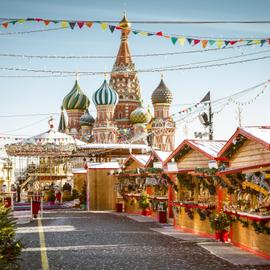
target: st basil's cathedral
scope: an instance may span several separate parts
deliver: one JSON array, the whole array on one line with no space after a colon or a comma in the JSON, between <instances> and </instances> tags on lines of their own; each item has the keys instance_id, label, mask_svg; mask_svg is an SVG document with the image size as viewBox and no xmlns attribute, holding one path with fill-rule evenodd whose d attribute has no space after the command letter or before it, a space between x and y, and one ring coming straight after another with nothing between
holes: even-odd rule
<instances>
[{"instance_id":1,"label":"st basil's cathedral","mask_svg":"<svg viewBox=\"0 0 270 270\"><path fill-rule=\"evenodd\" d=\"M61 116L58 129L59 131L73 136L89 143L105 144L128 143L147 144L164 151L172 151L174 148L175 123L170 116L170 109L173 98L171 92L165 84L162 77L158 87L153 91L151 99L154 110L154 116L151 115L149 108L142 107L140 84L128 45L128 37L131 30L131 25L125 15L119 24L121 31L121 41L119 50L108 81L106 75L100 87L96 90L92 96L92 100L96 108L97 113L96 120L89 112L90 100L80 87L77 78L71 91L63 99ZM66 110L68 121L66 121L64 110Z\"/></svg>"}]
</instances>

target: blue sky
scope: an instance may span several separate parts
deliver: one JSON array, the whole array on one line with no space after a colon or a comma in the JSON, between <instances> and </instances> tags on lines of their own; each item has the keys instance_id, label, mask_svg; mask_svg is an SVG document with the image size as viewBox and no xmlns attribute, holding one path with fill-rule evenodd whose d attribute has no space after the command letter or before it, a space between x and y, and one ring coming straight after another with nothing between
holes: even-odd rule
<instances>
[{"instance_id":1,"label":"blue sky","mask_svg":"<svg viewBox=\"0 0 270 270\"><path fill-rule=\"evenodd\" d=\"M28 0L6 1L0 0L0 17L15 17L19 18L34 17L53 19L104 20L121 20L125 9L130 20L269 20L270 1L249 1L245 0L231 1L125 1L121 0L113 1ZM260 61L208 69L168 72L164 74L166 84L171 90L174 96L172 112L180 110L185 106L177 104L198 102L209 89L214 100L270 79L269 70L270 59ZM98 25L94 25L92 29L73 30L67 29L57 31L19 35L0 35L0 53L51 55L116 55L118 50L120 34L118 30L111 34L109 30L103 32ZM59 112L63 97L69 92L73 85L75 78L11 78L0 78L2 101L0 109L0 116L15 114ZM270 37L269 25L243 25L227 24L225 25L133 25L134 29L138 29L150 31L161 31L169 33L216 37ZM87 70L111 70L113 63L113 59L77 60L60 60L14 59L1 57L0 67L17 67L47 69L74 70L78 71ZM138 69L169 65L174 65L239 55L243 53L249 53L270 50L270 46L264 46L205 53L162 57L137 58L133 59ZM26 118L6 118L0 117L0 133L4 133L20 135L29 135L38 133L47 129L46 115ZM146 37L130 35L129 43L132 54L175 52L194 49L188 46L173 45L170 41L156 37ZM243 125L270 125L269 112L270 88L251 105L243 107ZM215 139L226 139L230 136L237 126L235 105L229 105L219 114L215 116ZM150 104L151 94L160 81L160 73L145 73L139 75L144 105ZM80 77L80 86L90 98L95 90L102 84L103 76ZM0 28L0 33L15 31L25 31L46 28L41 24L18 24L7 29ZM195 130L203 131L200 121L196 120L188 126L188 136L192 137ZM183 138L183 125L181 122L178 126L177 143ZM0 75L11 75L20 74L14 72L0 71ZM89 110L96 110L92 102ZM250 98L258 92L254 91Z\"/></svg>"}]
</instances>

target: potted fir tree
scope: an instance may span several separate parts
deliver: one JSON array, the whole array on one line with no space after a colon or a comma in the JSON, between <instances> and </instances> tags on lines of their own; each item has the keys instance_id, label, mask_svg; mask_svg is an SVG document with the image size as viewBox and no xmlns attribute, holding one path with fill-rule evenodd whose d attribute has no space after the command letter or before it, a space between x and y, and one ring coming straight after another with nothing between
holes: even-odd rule
<instances>
[{"instance_id":1,"label":"potted fir tree","mask_svg":"<svg viewBox=\"0 0 270 270\"><path fill-rule=\"evenodd\" d=\"M215 230L216 239L221 241L224 242L228 242L228 237L230 226L233 221L233 219L227 214L223 212L219 212L221 213L216 213L211 215L210 218L210 224L212 229Z\"/></svg>"},{"instance_id":2,"label":"potted fir tree","mask_svg":"<svg viewBox=\"0 0 270 270\"><path fill-rule=\"evenodd\" d=\"M148 196L146 193L142 193L139 200L139 206L142 210L142 215L146 215L144 216L150 215L150 211L149 208L150 204Z\"/></svg>"}]
</instances>

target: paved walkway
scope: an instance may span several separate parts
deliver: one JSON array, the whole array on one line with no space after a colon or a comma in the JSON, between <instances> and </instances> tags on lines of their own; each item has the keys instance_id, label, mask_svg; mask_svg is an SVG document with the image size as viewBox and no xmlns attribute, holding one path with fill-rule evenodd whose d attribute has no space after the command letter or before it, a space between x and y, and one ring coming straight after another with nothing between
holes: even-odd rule
<instances>
[{"instance_id":1,"label":"paved walkway","mask_svg":"<svg viewBox=\"0 0 270 270\"><path fill-rule=\"evenodd\" d=\"M73 211L59 211L44 213L44 220L36 220L28 224L22 224L18 226L17 236L23 239L26 246L22 254L22 269L118 269L156 269L213 270L242 269L249 270L258 269L262 270L270 269L269 265L267 266L236 266L212 254L207 250L199 245L197 241L190 241L165 235L173 228L159 225L151 219L146 222L144 217L139 217L139 219L144 219L144 222L139 221L137 216L132 216L118 215L111 213L92 213Z\"/></svg>"}]
</instances>

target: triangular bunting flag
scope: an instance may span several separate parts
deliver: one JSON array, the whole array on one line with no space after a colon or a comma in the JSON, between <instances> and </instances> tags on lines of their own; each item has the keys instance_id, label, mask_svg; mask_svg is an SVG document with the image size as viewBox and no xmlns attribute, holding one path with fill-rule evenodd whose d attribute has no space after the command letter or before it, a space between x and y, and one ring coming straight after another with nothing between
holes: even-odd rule
<instances>
[{"instance_id":1,"label":"triangular bunting flag","mask_svg":"<svg viewBox=\"0 0 270 270\"><path fill-rule=\"evenodd\" d=\"M173 37L171 37L171 40L174 45L175 45L178 39L179 38Z\"/></svg>"},{"instance_id":2,"label":"triangular bunting flag","mask_svg":"<svg viewBox=\"0 0 270 270\"><path fill-rule=\"evenodd\" d=\"M214 45L216 41L214 40L209 40L209 43L212 47L213 43Z\"/></svg>"},{"instance_id":3,"label":"triangular bunting flag","mask_svg":"<svg viewBox=\"0 0 270 270\"><path fill-rule=\"evenodd\" d=\"M107 23L101 23L101 26L102 30L106 30L108 25Z\"/></svg>"},{"instance_id":4,"label":"triangular bunting flag","mask_svg":"<svg viewBox=\"0 0 270 270\"><path fill-rule=\"evenodd\" d=\"M156 34L153 33L149 33L148 31L148 36L152 36Z\"/></svg>"},{"instance_id":5,"label":"triangular bunting flag","mask_svg":"<svg viewBox=\"0 0 270 270\"><path fill-rule=\"evenodd\" d=\"M216 41L217 47L220 48L221 48L221 47L223 44L223 40L220 40L220 39Z\"/></svg>"},{"instance_id":6,"label":"triangular bunting flag","mask_svg":"<svg viewBox=\"0 0 270 270\"><path fill-rule=\"evenodd\" d=\"M14 25L19 21L15 20L11 22L13 25Z\"/></svg>"},{"instance_id":7,"label":"triangular bunting flag","mask_svg":"<svg viewBox=\"0 0 270 270\"><path fill-rule=\"evenodd\" d=\"M49 25L50 21L48 20L44 20L44 23L47 27Z\"/></svg>"},{"instance_id":8,"label":"triangular bunting flag","mask_svg":"<svg viewBox=\"0 0 270 270\"><path fill-rule=\"evenodd\" d=\"M187 40L189 44L191 44L193 40L193 39L188 38Z\"/></svg>"},{"instance_id":9,"label":"triangular bunting flag","mask_svg":"<svg viewBox=\"0 0 270 270\"><path fill-rule=\"evenodd\" d=\"M229 44L232 45L236 44L238 42L236 41L229 41Z\"/></svg>"},{"instance_id":10,"label":"triangular bunting flag","mask_svg":"<svg viewBox=\"0 0 270 270\"><path fill-rule=\"evenodd\" d=\"M77 24L80 29L84 26L84 22L80 21L78 21Z\"/></svg>"},{"instance_id":11,"label":"triangular bunting flag","mask_svg":"<svg viewBox=\"0 0 270 270\"><path fill-rule=\"evenodd\" d=\"M156 35L159 36L163 36L163 34L160 30L160 32L157 32Z\"/></svg>"},{"instance_id":12,"label":"triangular bunting flag","mask_svg":"<svg viewBox=\"0 0 270 270\"><path fill-rule=\"evenodd\" d=\"M168 39L172 38L170 36L166 35L165 35L163 37Z\"/></svg>"},{"instance_id":13,"label":"triangular bunting flag","mask_svg":"<svg viewBox=\"0 0 270 270\"><path fill-rule=\"evenodd\" d=\"M195 39L194 40L193 46L197 45L200 41L201 40Z\"/></svg>"},{"instance_id":14,"label":"triangular bunting flag","mask_svg":"<svg viewBox=\"0 0 270 270\"><path fill-rule=\"evenodd\" d=\"M184 46L186 40L185 37L181 37L178 39L181 46Z\"/></svg>"},{"instance_id":15,"label":"triangular bunting flag","mask_svg":"<svg viewBox=\"0 0 270 270\"><path fill-rule=\"evenodd\" d=\"M261 40L261 46L263 46L266 41L267 40Z\"/></svg>"},{"instance_id":16,"label":"triangular bunting flag","mask_svg":"<svg viewBox=\"0 0 270 270\"><path fill-rule=\"evenodd\" d=\"M137 34L140 32L136 31L132 31L132 33L136 35Z\"/></svg>"},{"instance_id":17,"label":"triangular bunting flag","mask_svg":"<svg viewBox=\"0 0 270 270\"><path fill-rule=\"evenodd\" d=\"M270 39L268 39L268 43L270 46Z\"/></svg>"},{"instance_id":18,"label":"triangular bunting flag","mask_svg":"<svg viewBox=\"0 0 270 270\"><path fill-rule=\"evenodd\" d=\"M228 46L229 42L230 41L225 41L224 40L225 46Z\"/></svg>"},{"instance_id":19,"label":"triangular bunting flag","mask_svg":"<svg viewBox=\"0 0 270 270\"><path fill-rule=\"evenodd\" d=\"M34 20L38 22L43 21L43 19L39 18L35 18ZM19 22L21 21L20 19Z\"/></svg>"},{"instance_id":20,"label":"triangular bunting flag","mask_svg":"<svg viewBox=\"0 0 270 270\"><path fill-rule=\"evenodd\" d=\"M76 24L75 22L69 22L70 28L73 30Z\"/></svg>"},{"instance_id":21,"label":"triangular bunting flag","mask_svg":"<svg viewBox=\"0 0 270 270\"><path fill-rule=\"evenodd\" d=\"M143 36L147 36L149 34L146 32L139 32L139 34Z\"/></svg>"},{"instance_id":22,"label":"triangular bunting flag","mask_svg":"<svg viewBox=\"0 0 270 270\"><path fill-rule=\"evenodd\" d=\"M209 40L203 40L201 41L202 47L202 48L206 48L208 41Z\"/></svg>"},{"instance_id":23,"label":"triangular bunting flag","mask_svg":"<svg viewBox=\"0 0 270 270\"><path fill-rule=\"evenodd\" d=\"M119 26L115 26L115 29L117 30L121 30L123 29Z\"/></svg>"},{"instance_id":24,"label":"triangular bunting flag","mask_svg":"<svg viewBox=\"0 0 270 270\"><path fill-rule=\"evenodd\" d=\"M53 20L55 21L50 21L56 24L60 22L61 21Z\"/></svg>"},{"instance_id":25,"label":"triangular bunting flag","mask_svg":"<svg viewBox=\"0 0 270 270\"><path fill-rule=\"evenodd\" d=\"M1 25L5 28L7 28L9 23L7 22L6 22Z\"/></svg>"},{"instance_id":26,"label":"triangular bunting flag","mask_svg":"<svg viewBox=\"0 0 270 270\"><path fill-rule=\"evenodd\" d=\"M18 22L20 23L24 23L26 21L23 19L19 19ZM41 19L40 18L40 20L41 20Z\"/></svg>"},{"instance_id":27,"label":"triangular bunting flag","mask_svg":"<svg viewBox=\"0 0 270 270\"><path fill-rule=\"evenodd\" d=\"M61 24L62 29L63 28L67 28L68 26L68 22L66 21L62 21ZM73 30L74 26L73 28L70 26ZM75 24L74 25L75 27Z\"/></svg>"},{"instance_id":28,"label":"triangular bunting flag","mask_svg":"<svg viewBox=\"0 0 270 270\"><path fill-rule=\"evenodd\" d=\"M93 24L92 22L87 22L85 23L87 27L91 28Z\"/></svg>"},{"instance_id":29,"label":"triangular bunting flag","mask_svg":"<svg viewBox=\"0 0 270 270\"><path fill-rule=\"evenodd\" d=\"M253 43L256 44L261 44L261 41L259 40L254 40Z\"/></svg>"},{"instance_id":30,"label":"triangular bunting flag","mask_svg":"<svg viewBox=\"0 0 270 270\"><path fill-rule=\"evenodd\" d=\"M111 33L113 33L115 29L115 26L111 25L109 25L109 30L110 28Z\"/></svg>"}]
</instances>

